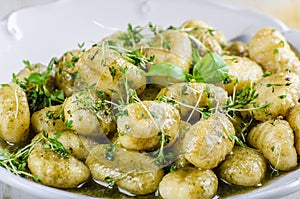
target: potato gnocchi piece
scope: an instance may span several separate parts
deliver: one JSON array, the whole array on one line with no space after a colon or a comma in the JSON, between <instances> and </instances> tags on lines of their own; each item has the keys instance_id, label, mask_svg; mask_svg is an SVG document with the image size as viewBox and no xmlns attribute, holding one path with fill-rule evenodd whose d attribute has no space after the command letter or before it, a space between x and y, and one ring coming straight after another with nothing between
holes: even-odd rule
<instances>
[{"instance_id":1,"label":"potato gnocchi piece","mask_svg":"<svg viewBox=\"0 0 300 199\"><path fill-rule=\"evenodd\" d=\"M187 121L193 123L198 122L201 116L199 112L193 110L193 108L211 106L213 107L218 106L222 106L226 101L228 96L225 90L212 84L200 83L177 83L162 89L158 94L156 98L159 99L163 97L167 97L171 101L179 102L179 110L183 121Z\"/></svg>"},{"instance_id":2,"label":"potato gnocchi piece","mask_svg":"<svg viewBox=\"0 0 300 199\"><path fill-rule=\"evenodd\" d=\"M202 169L210 169L214 168L223 160L224 160L226 155L232 151L234 144L234 140L230 137L235 135L235 130L232 123L230 121L224 114L216 113L207 119L203 119L196 123L187 131L183 141L183 149L185 158L195 166Z\"/></svg>"},{"instance_id":3,"label":"potato gnocchi piece","mask_svg":"<svg viewBox=\"0 0 300 199\"><path fill-rule=\"evenodd\" d=\"M223 57L226 62L228 66L228 73L230 76L232 80L232 82L228 84L224 84L224 87L230 96L233 92L235 84L236 84L236 90L238 91L242 90L244 86L249 87L251 83L255 83L256 82L263 77L263 71L261 67L255 62L246 57L230 56L223 56Z\"/></svg>"},{"instance_id":4,"label":"potato gnocchi piece","mask_svg":"<svg viewBox=\"0 0 300 199\"><path fill-rule=\"evenodd\" d=\"M55 106L46 107L40 110L35 112L32 114L30 123L31 131L37 134L43 132L43 131L48 132L54 132L66 130L67 128L62 118L54 118L60 115L58 114L63 114L63 106L61 105L57 105Z\"/></svg>"},{"instance_id":5,"label":"potato gnocchi piece","mask_svg":"<svg viewBox=\"0 0 300 199\"><path fill-rule=\"evenodd\" d=\"M256 120L263 121L268 119L275 118L280 115L284 117L286 116L290 108L294 107L297 103L300 96L300 83L299 78L296 74L292 73L280 73L276 74L273 74L264 78L260 79L254 87L258 96L253 102L257 106L262 106L267 103L270 104L265 108L257 109L253 111L254 117ZM248 105L249 108L253 108L253 105Z\"/></svg>"},{"instance_id":6,"label":"potato gnocchi piece","mask_svg":"<svg viewBox=\"0 0 300 199\"><path fill-rule=\"evenodd\" d=\"M172 143L177 137L179 132L180 124L180 116L178 110L171 105L166 103L162 103L154 101L143 101L127 105L123 108L126 113L122 115L117 118L117 126L119 134L119 141L123 147L127 149L140 150L151 150L156 149L160 146L160 142L161 138L160 132L164 132L169 138L169 142Z\"/></svg>"},{"instance_id":7,"label":"potato gnocchi piece","mask_svg":"<svg viewBox=\"0 0 300 199\"><path fill-rule=\"evenodd\" d=\"M90 175L90 171L88 167L82 162L71 155L68 155L68 158L64 157L60 154L49 149L43 147L42 143L37 143L34 148L29 155L28 160L28 167L30 171L33 175L37 175L41 181L45 185L50 186L58 188L69 188L76 187L81 184L85 182L89 179Z\"/></svg>"},{"instance_id":8,"label":"potato gnocchi piece","mask_svg":"<svg viewBox=\"0 0 300 199\"><path fill-rule=\"evenodd\" d=\"M166 31L159 34L151 41L151 47L144 48L144 53L147 58L154 56L153 62L156 63L168 62L173 64L181 68L184 72L188 73L191 66L192 60L192 48L190 40L187 33L179 31ZM155 76L150 78L149 82L158 85L158 86L163 85L163 86L168 85L173 82L178 82L178 80L170 78L160 77ZM147 70L151 70L152 64L147 64Z\"/></svg>"},{"instance_id":9,"label":"potato gnocchi piece","mask_svg":"<svg viewBox=\"0 0 300 199\"><path fill-rule=\"evenodd\" d=\"M187 33L186 33L179 31L171 30L173 31L169 31L163 32L155 37L152 41L151 44L149 51L154 53L155 57L154 58L154 62L158 63L161 62L165 62L167 61L172 63L182 68L183 71L188 72L190 68L192 61L192 48L190 40ZM159 56L159 50L158 52L158 56L155 52L156 52L155 49L164 49L171 54L173 54L175 59L166 59L169 56ZM150 56L153 53L149 53ZM165 57L165 60L161 58ZM152 51L150 50L150 49L152 49L154 50Z\"/></svg>"},{"instance_id":10,"label":"potato gnocchi piece","mask_svg":"<svg viewBox=\"0 0 300 199\"><path fill-rule=\"evenodd\" d=\"M226 46L228 42L226 38L221 31L215 29L204 21L199 20L195 19L197 20L190 20L185 22L181 27L187 29L192 29L190 32L193 36L201 42L202 42L205 47L212 52L214 52L220 55L223 53L223 47L225 47ZM202 55L206 54L206 49L200 49L200 54Z\"/></svg>"},{"instance_id":11,"label":"potato gnocchi piece","mask_svg":"<svg viewBox=\"0 0 300 199\"><path fill-rule=\"evenodd\" d=\"M86 161L87 166L90 168L92 176L95 180L103 182L108 182L107 179L119 187L133 194L142 195L152 193L156 191L161 180L165 172L153 162L155 161L146 154L134 151L130 151L123 148L116 147L112 145L106 144L107 145L101 144L92 149Z\"/></svg>"},{"instance_id":12,"label":"potato gnocchi piece","mask_svg":"<svg viewBox=\"0 0 300 199\"><path fill-rule=\"evenodd\" d=\"M297 104L291 109L287 115L287 118L286 118L294 132L295 140L295 147L298 155L300 155L300 104Z\"/></svg>"},{"instance_id":13,"label":"potato gnocchi piece","mask_svg":"<svg viewBox=\"0 0 300 199\"><path fill-rule=\"evenodd\" d=\"M85 143L82 139L84 139L71 130L66 130L61 132L59 137L57 141L61 142L65 149L75 156L77 159L81 160L85 160L87 157L89 153L88 149L86 148Z\"/></svg>"},{"instance_id":14,"label":"potato gnocchi piece","mask_svg":"<svg viewBox=\"0 0 300 199\"><path fill-rule=\"evenodd\" d=\"M164 176L162 180L159 185L159 192L162 198L167 199L200 199L198 198L205 199L209 199L213 198L216 194L218 187L218 178L212 170L203 170L192 167L185 167L171 172Z\"/></svg>"},{"instance_id":15,"label":"potato gnocchi piece","mask_svg":"<svg viewBox=\"0 0 300 199\"><path fill-rule=\"evenodd\" d=\"M262 181L265 176L267 168L267 164L262 154L255 150L245 146L244 147L236 146L233 149L232 153L228 154L225 159L218 168L218 172L220 177L228 183L243 186L254 186L258 185Z\"/></svg>"},{"instance_id":16,"label":"potato gnocchi piece","mask_svg":"<svg viewBox=\"0 0 300 199\"><path fill-rule=\"evenodd\" d=\"M273 73L283 72L287 70L300 74L300 63L299 59L291 49L289 44L286 40L284 36L278 31L270 27L266 27L259 30L253 37L249 42L249 52L250 58L258 63L262 66L265 71L269 71Z\"/></svg>"},{"instance_id":17,"label":"potato gnocchi piece","mask_svg":"<svg viewBox=\"0 0 300 199\"><path fill-rule=\"evenodd\" d=\"M124 83L128 87L137 91L138 94L144 90L146 86L146 77L141 69L122 58L120 54L114 50L109 49L106 47L95 46L84 52L76 64L78 71L79 78L76 84L79 88L96 84L96 88L99 89L107 94L112 97L113 95L119 98L118 95L123 92L124 88Z\"/></svg>"},{"instance_id":18,"label":"potato gnocchi piece","mask_svg":"<svg viewBox=\"0 0 300 199\"><path fill-rule=\"evenodd\" d=\"M64 130L66 131L58 132L59 136L57 139L64 147L70 153L74 155L77 159L81 160L85 160L87 157L89 153L86 142L85 143L85 138L78 135L75 131L71 130ZM52 136L54 136L53 133Z\"/></svg>"},{"instance_id":19,"label":"potato gnocchi piece","mask_svg":"<svg viewBox=\"0 0 300 199\"><path fill-rule=\"evenodd\" d=\"M56 67L55 77L55 81L58 88L64 91L66 97L68 97L72 95L76 90L77 86L75 86L75 80L80 77L78 77L78 68L76 64L83 52L82 50L74 50L67 52L60 58L58 64L54 67Z\"/></svg>"},{"instance_id":20,"label":"potato gnocchi piece","mask_svg":"<svg viewBox=\"0 0 300 199\"><path fill-rule=\"evenodd\" d=\"M96 104L98 99L99 99L94 90L84 89L74 94L66 99L64 103L64 116L66 121L72 122L71 129L74 130L80 134L88 136L97 136L106 135L115 130L116 126L115 121L113 121L111 109L107 106L102 107L98 108Z\"/></svg>"},{"instance_id":21,"label":"potato gnocchi piece","mask_svg":"<svg viewBox=\"0 0 300 199\"><path fill-rule=\"evenodd\" d=\"M44 133L46 133L49 138L57 139L70 154L74 155L77 159L81 160L85 160L87 157L89 153L89 150L87 149L90 149L89 145L87 142L86 138L79 136L75 131L71 130L65 130L61 131L44 131ZM41 132L34 137L34 140L43 136Z\"/></svg>"},{"instance_id":22,"label":"potato gnocchi piece","mask_svg":"<svg viewBox=\"0 0 300 199\"><path fill-rule=\"evenodd\" d=\"M20 86L14 83L10 83L10 84L2 86L0 89L0 115L1 119L0 126L0 137L6 141L12 143L18 143L24 141L28 138L29 134L30 120L30 112L26 94Z\"/></svg>"},{"instance_id":23,"label":"potato gnocchi piece","mask_svg":"<svg viewBox=\"0 0 300 199\"><path fill-rule=\"evenodd\" d=\"M227 54L231 56L248 57L249 57L248 44L238 41L234 41L236 42L233 42L228 45L224 48L224 51L226 51L226 55Z\"/></svg>"},{"instance_id":24,"label":"potato gnocchi piece","mask_svg":"<svg viewBox=\"0 0 300 199\"><path fill-rule=\"evenodd\" d=\"M287 121L283 120L273 119L275 120L269 120L259 124L255 127L251 129L250 133L248 134L247 139L248 143L255 148L260 150L264 156L271 164L275 169L280 170L289 171L297 166L297 155L296 150L294 146L294 136L293 131Z\"/></svg>"}]
</instances>

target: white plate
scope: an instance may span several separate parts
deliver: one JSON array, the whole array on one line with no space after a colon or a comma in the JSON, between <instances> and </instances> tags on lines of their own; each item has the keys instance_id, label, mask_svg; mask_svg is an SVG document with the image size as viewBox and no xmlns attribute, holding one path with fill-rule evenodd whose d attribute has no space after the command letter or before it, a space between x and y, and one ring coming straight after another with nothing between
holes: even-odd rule
<instances>
[{"instance_id":1,"label":"white plate","mask_svg":"<svg viewBox=\"0 0 300 199\"><path fill-rule=\"evenodd\" d=\"M85 42L88 47L102 38L114 32L114 31L108 28L100 28L96 23L102 24L106 27L111 27L126 30L128 22L134 25L144 25L151 21L155 24L166 26L173 25L178 26L188 19L200 19L206 21L214 27L222 31L228 39L232 38L243 33L253 33L262 27L269 26L281 31L285 31L289 29L278 20L260 13L249 10L212 3L204 0L190 0L186 1L176 0L171 1L165 0L84 0L62 0L49 4L23 9L13 13L4 20L0 22L0 83L8 83L11 79L11 74L19 71L24 66L21 60L28 60L32 63L42 63L47 64L52 57L60 57L65 51L77 48L77 44ZM14 188L14 198L89 198L51 188L23 179L12 174L0 167L0 180ZM295 192L300 185L300 170L297 170L263 188L242 196L238 196L238 198L273 198L283 196ZM297 33L293 34L289 34L292 40L300 42L297 38L300 34ZM300 47L299 43L296 44Z\"/></svg>"}]
</instances>

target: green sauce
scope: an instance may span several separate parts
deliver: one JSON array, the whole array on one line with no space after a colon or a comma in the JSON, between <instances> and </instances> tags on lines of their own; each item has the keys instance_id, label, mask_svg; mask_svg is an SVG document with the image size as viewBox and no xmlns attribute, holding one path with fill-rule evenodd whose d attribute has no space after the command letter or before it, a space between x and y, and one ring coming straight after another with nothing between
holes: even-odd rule
<instances>
[{"instance_id":1,"label":"green sauce","mask_svg":"<svg viewBox=\"0 0 300 199\"><path fill-rule=\"evenodd\" d=\"M92 180L91 180L85 184L81 187L80 188L66 189L64 190L75 193L94 197L107 198L112 198L129 199L133 198L140 199L162 199L162 197L157 193L155 193L143 196L138 196L132 197L120 192L117 188L107 188L98 184ZM219 199L249 192L260 188L265 186L273 181L279 179L276 177L272 177L272 171L270 167L267 171L266 176L262 182L262 186L258 187L253 186L251 187L247 187L227 184L221 180L219 180L219 184L217 194L216 194L219 198ZM280 176L282 176L288 173L289 172L284 172L280 171Z\"/></svg>"}]
</instances>

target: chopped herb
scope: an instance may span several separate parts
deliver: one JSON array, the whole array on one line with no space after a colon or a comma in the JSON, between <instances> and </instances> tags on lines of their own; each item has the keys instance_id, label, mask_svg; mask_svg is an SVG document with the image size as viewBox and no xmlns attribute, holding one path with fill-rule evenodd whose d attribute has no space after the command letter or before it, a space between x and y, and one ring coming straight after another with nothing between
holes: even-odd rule
<instances>
[{"instance_id":1,"label":"chopped herb","mask_svg":"<svg viewBox=\"0 0 300 199\"><path fill-rule=\"evenodd\" d=\"M116 179L115 181L112 177L106 176L104 179L106 183L107 181L109 188L113 188L116 184Z\"/></svg>"},{"instance_id":2,"label":"chopped herb","mask_svg":"<svg viewBox=\"0 0 300 199\"><path fill-rule=\"evenodd\" d=\"M280 99L285 99L286 97L286 95L281 95L277 97Z\"/></svg>"},{"instance_id":3,"label":"chopped herb","mask_svg":"<svg viewBox=\"0 0 300 199\"><path fill-rule=\"evenodd\" d=\"M110 66L112 67L109 67L109 70L111 75L113 79L114 80L116 76L116 70L114 66Z\"/></svg>"},{"instance_id":4,"label":"chopped herb","mask_svg":"<svg viewBox=\"0 0 300 199\"><path fill-rule=\"evenodd\" d=\"M25 63L26 68L31 68L31 64L29 60L23 60L24 65Z\"/></svg>"},{"instance_id":5,"label":"chopped herb","mask_svg":"<svg viewBox=\"0 0 300 199\"><path fill-rule=\"evenodd\" d=\"M176 171L177 170L177 166L176 165L172 165L170 168L170 172Z\"/></svg>"},{"instance_id":6,"label":"chopped herb","mask_svg":"<svg viewBox=\"0 0 300 199\"><path fill-rule=\"evenodd\" d=\"M207 29L207 31L211 36L215 36L214 35L215 30L213 29Z\"/></svg>"},{"instance_id":7,"label":"chopped herb","mask_svg":"<svg viewBox=\"0 0 300 199\"><path fill-rule=\"evenodd\" d=\"M74 66L72 62L66 62L65 65L69 68L70 68Z\"/></svg>"},{"instance_id":8,"label":"chopped herb","mask_svg":"<svg viewBox=\"0 0 300 199\"><path fill-rule=\"evenodd\" d=\"M285 45L285 43L282 39L279 43L279 47L283 48Z\"/></svg>"},{"instance_id":9,"label":"chopped herb","mask_svg":"<svg viewBox=\"0 0 300 199\"><path fill-rule=\"evenodd\" d=\"M236 143L240 146L244 146L244 145L243 141L239 139L236 135L230 134L229 137L231 140L235 141L235 143Z\"/></svg>"},{"instance_id":10,"label":"chopped herb","mask_svg":"<svg viewBox=\"0 0 300 199\"><path fill-rule=\"evenodd\" d=\"M272 73L270 71L266 71L263 73L263 77L266 77L271 75Z\"/></svg>"},{"instance_id":11,"label":"chopped herb","mask_svg":"<svg viewBox=\"0 0 300 199\"><path fill-rule=\"evenodd\" d=\"M169 41L167 41L167 40L163 38L163 48L168 49L166 50L171 50L171 47Z\"/></svg>"},{"instance_id":12,"label":"chopped herb","mask_svg":"<svg viewBox=\"0 0 300 199\"><path fill-rule=\"evenodd\" d=\"M275 146L272 146L271 149L272 152L274 152Z\"/></svg>"},{"instance_id":13,"label":"chopped herb","mask_svg":"<svg viewBox=\"0 0 300 199\"><path fill-rule=\"evenodd\" d=\"M279 176L279 170L274 168L272 168L271 177L275 177Z\"/></svg>"},{"instance_id":14,"label":"chopped herb","mask_svg":"<svg viewBox=\"0 0 300 199\"><path fill-rule=\"evenodd\" d=\"M161 97L157 99L160 103L161 102L171 104L172 106L178 109L179 107L179 105L174 99L164 96Z\"/></svg>"},{"instance_id":15,"label":"chopped herb","mask_svg":"<svg viewBox=\"0 0 300 199\"><path fill-rule=\"evenodd\" d=\"M266 87L270 87L281 86L290 86L291 84L289 81L288 83L282 84L273 84L269 83L265 84Z\"/></svg>"},{"instance_id":16,"label":"chopped herb","mask_svg":"<svg viewBox=\"0 0 300 199\"><path fill-rule=\"evenodd\" d=\"M79 43L77 44L78 48L83 52L86 50L83 48L85 44L85 42L82 43L81 44Z\"/></svg>"},{"instance_id":17,"label":"chopped herb","mask_svg":"<svg viewBox=\"0 0 300 199\"><path fill-rule=\"evenodd\" d=\"M187 93L188 89L188 86L186 85L184 85L181 90L181 94L184 95L189 95L188 91Z\"/></svg>"},{"instance_id":18,"label":"chopped herb","mask_svg":"<svg viewBox=\"0 0 300 199\"><path fill-rule=\"evenodd\" d=\"M122 74L126 74L126 73L128 69L127 67L123 68L125 67L119 66L119 69Z\"/></svg>"},{"instance_id":19,"label":"chopped herb","mask_svg":"<svg viewBox=\"0 0 300 199\"><path fill-rule=\"evenodd\" d=\"M73 120L66 120L65 123L65 125L67 129L71 129L73 126L72 127L73 123Z\"/></svg>"},{"instance_id":20,"label":"chopped herb","mask_svg":"<svg viewBox=\"0 0 300 199\"><path fill-rule=\"evenodd\" d=\"M122 109L118 111L118 114L117 112L115 116L117 117L128 116L128 110L122 110Z\"/></svg>"},{"instance_id":21,"label":"chopped herb","mask_svg":"<svg viewBox=\"0 0 300 199\"><path fill-rule=\"evenodd\" d=\"M116 149L116 146L113 144L108 144L110 145L105 145L106 153L105 158L111 161L115 160L114 159L114 153Z\"/></svg>"},{"instance_id":22,"label":"chopped herb","mask_svg":"<svg viewBox=\"0 0 300 199\"><path fill-rule=\"evenodd\" d=\"M62 111L60 111L64 109L62 109L58 111L47 111L46 114L47 118L49 119L60 120L58 119L64 120L64 116Z\"/></svg>"}]
</instances>

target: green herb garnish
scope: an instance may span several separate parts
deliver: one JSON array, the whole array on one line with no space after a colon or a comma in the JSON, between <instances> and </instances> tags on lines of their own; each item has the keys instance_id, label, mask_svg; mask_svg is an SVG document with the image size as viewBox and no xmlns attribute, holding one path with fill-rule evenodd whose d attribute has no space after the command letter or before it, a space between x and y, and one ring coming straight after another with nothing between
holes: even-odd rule
<instances>
[{"instance_id":1,"label":"green herb garnish","mask_svg":"<svg viewBox=\"0 0 300 199\"><path fill-rule=\"evenodd\" d=\"M192 78L199 82L214 83L221 82L227 78L228 78L228 67L226 62L219 55L215 53L207 52L207 54L197 62L193 68L193 74Z\"/></svg>"},{"instance_id":2,"label":"green herb garnish","mask_svg":"<svg viewBox=\"0 0 300 199\"><path fill-rule=\"evenodd\" d=\"M152 65L151 69L146 73L146 76L160 76L173 78L175 79L184 81L186 78L184 71L179 67L171 63L167 62L162 62L160 63L159 63Z\"/></svg>"},{"instance_id":3,"label":"green herb garnish","mask_svg":"<svg viewBox=\"0 0 300 199\"><path fill-rule=\"evenodd\" d=\"M127 31L127 32L122 33L119 38L119 39L123 41L124 43L123 42L124 47L134 47L140 42L143 37L143 34L142 36L141 32L143 29L144 28L139 26L133 27L132 24L128 24Z\"/></svg>"},{"instance_id":4,"label":"green herb garnish","mask_svg":"<svg viewBox=\"0 0 300 199\"><path fill-rule=\"evenodd\" d=\"M48 81L51 75L51 73L53 69L54 64L58 62L57 58L53 58L50 62L45 72L41 73L34 72L30 74L28 78L25 78L25 81L21 81L17 79L15 75L13 77L13 82L18 84L24 91L26 93L29 106L30 110L31 113L35 112L49 106L54 105L62 104L63 103L65 98L64 93L62 90L56 90L52 91L49 87L47 80Z\"/></svg>"}]
</instances>

